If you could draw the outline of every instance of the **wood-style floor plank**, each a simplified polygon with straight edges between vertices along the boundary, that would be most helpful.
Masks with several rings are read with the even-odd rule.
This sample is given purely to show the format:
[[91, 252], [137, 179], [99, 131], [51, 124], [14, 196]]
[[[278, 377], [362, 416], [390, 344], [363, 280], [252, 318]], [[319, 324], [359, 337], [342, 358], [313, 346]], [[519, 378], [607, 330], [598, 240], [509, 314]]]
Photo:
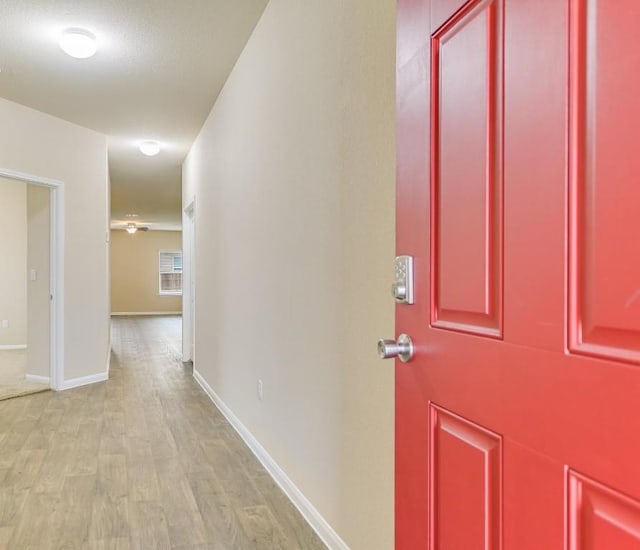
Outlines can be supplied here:
[[180, 363], [180, 320], [176, 317], [114, 319], [110, 381], [58, 393], [46, 392], [0, 402], [0, 550], [18, 549], [165, 550], [318, 550], [326, 548], [194, 380], [190, 366]]
[[12, 537], [14, 529], [13, 527], [0, 527], [0, 547], [7, 547], [9, 542]]
[[[67, 476], [63, 485], [60, 514], [62, 516], [61, 527], [56, 538], [57, 548], [67, 548], [74, 549], [88, 546], [89, 532], [97, 481], [96, 475], [81, 475], [77, 476]], [[27, 522], [28, 518], [23, 518], [23, 522]]]

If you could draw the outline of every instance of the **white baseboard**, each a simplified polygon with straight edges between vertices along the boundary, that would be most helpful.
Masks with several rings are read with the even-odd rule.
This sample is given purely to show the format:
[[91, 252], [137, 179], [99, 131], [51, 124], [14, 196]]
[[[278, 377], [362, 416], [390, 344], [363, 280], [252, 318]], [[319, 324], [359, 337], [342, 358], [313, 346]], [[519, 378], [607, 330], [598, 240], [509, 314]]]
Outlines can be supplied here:
[[0, 351], [11, 350], [22, 350], [27, 349], [27, 345], [25, 344], [22, 344], [18, 345], [0, 345]]
[[96, 374], [67, 380], [64, 381], [61, 389], [65, 390], [87, 385], [108, 380], [108, 373], [106, 372]]
[[50, 377], [41, 376], [37, 375], [26, 374], [25, 377], [26, 380], [32, 382], [50, 385]]
[[183, 313], [180, 311], [159, 311], [155, 312], [112, 312], [110, 316], [151, 316], [172, 315], [180, 315]]
[[213, 390], [199, 372], [195, 368], [193, 374], [195, 379], [226, 418], [274, 480], [330, 550], [350, 550], [347, 545], [285, 473], [251, 433], [240, 421]]

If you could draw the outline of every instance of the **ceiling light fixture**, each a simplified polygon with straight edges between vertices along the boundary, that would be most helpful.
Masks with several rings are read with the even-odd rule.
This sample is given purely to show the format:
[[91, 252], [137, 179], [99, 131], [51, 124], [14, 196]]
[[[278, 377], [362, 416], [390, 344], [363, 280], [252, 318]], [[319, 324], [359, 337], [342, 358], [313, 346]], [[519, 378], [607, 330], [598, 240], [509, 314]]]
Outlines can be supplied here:
[[127, 224], [126, 230], [129, 234], [133, 234], [136, 233], [137, 229], [138, 229], [135, 223], [132, 222]]
[[139, 144], [139, 148], [142, 153], [147, 156], [154, 156], [159, 153], [161, 148], [159, 142], [150, 140], [148, 141], [144, 141]]
[[96, 53], [97, 49], [96, 37], [90, 32], [84, 29], [78, 28], [71, 28], [64, 31], [59, 42], [60, 48], [66, 53], [74, 58], [83, 59], [91, 57]]

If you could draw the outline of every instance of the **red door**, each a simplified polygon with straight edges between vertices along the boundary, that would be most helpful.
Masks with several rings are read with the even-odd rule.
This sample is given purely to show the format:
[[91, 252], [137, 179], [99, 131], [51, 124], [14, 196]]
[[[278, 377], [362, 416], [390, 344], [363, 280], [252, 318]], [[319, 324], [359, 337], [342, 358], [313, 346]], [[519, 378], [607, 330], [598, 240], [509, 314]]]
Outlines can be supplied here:
[[396, 362], [396, 545], [397, 549], [616, 550], [640, 549], [640, 1], [626, 0], [398, 0], [397, 139], [398, 168], [397, 253], [415, 258], [415, 304], [397, 306], [396, 329], [412, 337], [416, 353], [409, 363]]

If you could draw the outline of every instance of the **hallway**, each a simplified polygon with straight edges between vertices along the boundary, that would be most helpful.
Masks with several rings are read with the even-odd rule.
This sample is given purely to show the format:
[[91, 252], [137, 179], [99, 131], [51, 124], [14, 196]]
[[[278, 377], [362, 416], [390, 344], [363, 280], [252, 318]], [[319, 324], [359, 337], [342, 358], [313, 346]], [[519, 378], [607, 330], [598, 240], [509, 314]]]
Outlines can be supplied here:
[[0, 549], [216, 549], [320, 549], [325, 547], [193, 379], [191, 370], [180, 362], [180, 319], [176, 317], [119, 318], [113, 319], [110, 381], [59, 393], [48, 392], [0, 402]]

